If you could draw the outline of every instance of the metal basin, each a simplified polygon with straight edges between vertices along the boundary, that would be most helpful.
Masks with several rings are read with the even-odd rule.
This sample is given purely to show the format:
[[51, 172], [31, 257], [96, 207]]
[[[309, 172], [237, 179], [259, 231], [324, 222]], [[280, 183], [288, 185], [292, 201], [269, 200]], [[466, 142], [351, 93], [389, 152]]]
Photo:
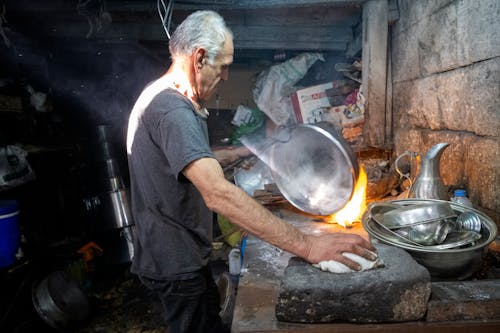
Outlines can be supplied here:
[[454, 248], [440, 248], [437, 246], [421, 246], [415, 245], [402, 241], [382, 227], [371, 218], [369, 210], [363, 217], [362, 224], [370, 237], [386, 244], [405, 249], [415, 260], [428, 269], [433, 279], [438, 280], [462, 280], [469, 277], [479, 270], [482, 264], [483, 257], [487, 250], [487, 246], [494, 240], [497, 235], [497, 227], [493, 220], [480, 211], [450, 202], [431, 199], [407, 199], [391, 201], [388, 203], [402, 206], [435, 202], [442, 202], [449, 203], [451, 207], [457, 215], [465, 211], [473, 211], [480, 219], [482, 226], [480, 234], [481, 238], [472, 243]]
[[65, 271], [55, 271], [39, 282], [33, 284], [32, 297], [33, 304], [40, 317], [48, 324], [59, 331], [70, 331], [83, 321], [88, 316], [90, 308], [89, 300], [85, 294], [80, 288], [76, 281], [72, 280]]

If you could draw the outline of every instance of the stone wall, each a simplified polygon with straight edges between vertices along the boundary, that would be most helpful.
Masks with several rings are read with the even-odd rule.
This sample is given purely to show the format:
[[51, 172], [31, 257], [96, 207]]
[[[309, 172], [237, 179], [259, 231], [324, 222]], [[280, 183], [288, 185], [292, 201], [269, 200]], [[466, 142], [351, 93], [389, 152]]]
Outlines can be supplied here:
[[391, 52], [392, 66], [394, 145], [395, 153], [399, 154], [407, 150], [423, 153], [438, 142], [449, 142], [450, 146], [444, 151], [441, 160], [441, 176], [449, 189], [466, 188], [474, 206], [489, 210], [497, 222], [500, 215], [500, 23], [500, 2], [496, 0], [399, 0], [400, 19], [391, 27]]

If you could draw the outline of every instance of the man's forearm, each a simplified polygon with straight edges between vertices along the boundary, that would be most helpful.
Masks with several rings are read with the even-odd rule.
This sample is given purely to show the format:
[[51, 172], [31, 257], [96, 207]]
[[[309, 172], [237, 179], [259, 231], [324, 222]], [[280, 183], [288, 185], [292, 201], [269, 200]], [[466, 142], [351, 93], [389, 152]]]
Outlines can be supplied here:
[[304, 234], [294, 227], [277, 217], [244, 192], [243, 190], [225, 179], [220, 165], [216, 160], [209, 158], [203, 158], [193, 162], [183, 171], [187, 178], [195, 185], [202, 195], [205, 202], [210, 209], [223, 215], [242, 228], [260, 238], [270, 243], [305, 259], [309, 256], [312, 245], [311, 237]]
[[252, 234], [280, 248], [303, 258], [307, 258], [312, 245], [308, 236], [303, 233], [296, 228], [274, 215], [239, 188], [228, 182], [222, 185], [224, 188], [219, 190], [210, 205], [212, 209], [228, 218], [234, 223]]

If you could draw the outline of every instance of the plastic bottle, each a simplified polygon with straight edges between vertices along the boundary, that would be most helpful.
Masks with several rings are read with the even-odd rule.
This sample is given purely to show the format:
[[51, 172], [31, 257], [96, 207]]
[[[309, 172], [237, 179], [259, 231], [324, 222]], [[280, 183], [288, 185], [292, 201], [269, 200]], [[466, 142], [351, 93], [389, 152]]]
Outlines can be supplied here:
[[452, 202], [460, 204], [467, 207], [473, 208], [472, 202], [470, 200], [467, 196], [467, 194], [466, 190], [462, 189], [458, 189], [454, 191], [454, 195], [451, 199]]
[[232, 276], [239, 276], [239, 275], [241, 271], [241, 252], [239, 248], [233, 248], [230, 252], [228, 256], [229, 266], [229, 271]]

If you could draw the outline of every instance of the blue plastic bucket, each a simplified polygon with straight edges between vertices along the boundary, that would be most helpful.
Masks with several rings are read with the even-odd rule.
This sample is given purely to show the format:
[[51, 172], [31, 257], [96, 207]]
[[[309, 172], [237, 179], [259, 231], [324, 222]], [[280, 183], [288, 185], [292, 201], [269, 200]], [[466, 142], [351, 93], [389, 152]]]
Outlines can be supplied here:
[[20, 243], [19, 213], [19, 205], [17, 201], [11, 200], [0, 200], [0, 269], [14, 264], [16, 260], [15, 256], [19, 247]]

